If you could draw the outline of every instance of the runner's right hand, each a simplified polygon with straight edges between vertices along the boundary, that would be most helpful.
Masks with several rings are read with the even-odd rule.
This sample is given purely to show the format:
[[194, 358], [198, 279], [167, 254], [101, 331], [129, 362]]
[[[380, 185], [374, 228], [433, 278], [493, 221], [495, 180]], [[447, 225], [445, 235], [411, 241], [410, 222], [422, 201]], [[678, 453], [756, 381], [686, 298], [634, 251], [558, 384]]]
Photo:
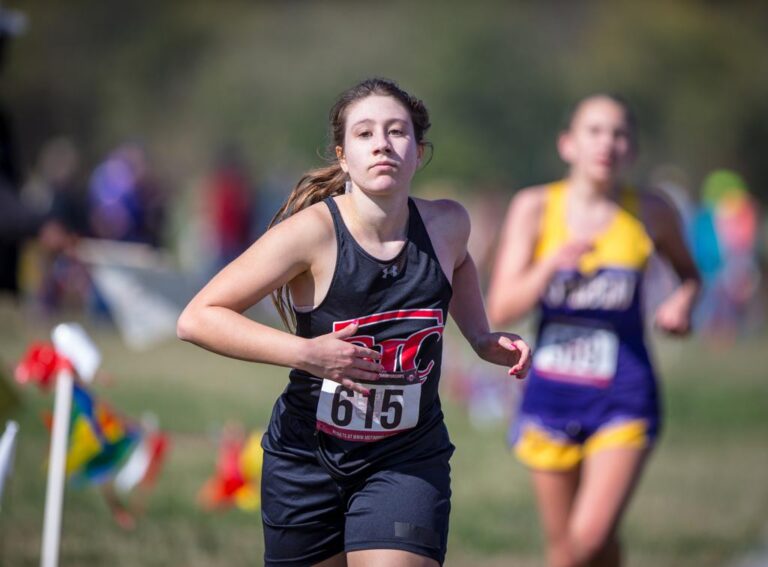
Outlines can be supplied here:
[[357, 382], [358, 380], [375, 381], [384, 369], [379, 362], [381, 354], [376, 351], [351, 343], [346, 340], [354, 336], [359, 326], [356, 322], [338, 331], [323, 335], [307, 340], [306, 364], [302, 368], [313, 375], [334, 381], [351, 390], [367, 395], [368, 389]]
[[567, 242], [557, 250], [551, 258], [555, 268], [562, 269], [574, 269], [578, 268], [579, 262], [584, 255], [594, 250], [594, 243], [586, 240], [578, 240], [574, 239]]

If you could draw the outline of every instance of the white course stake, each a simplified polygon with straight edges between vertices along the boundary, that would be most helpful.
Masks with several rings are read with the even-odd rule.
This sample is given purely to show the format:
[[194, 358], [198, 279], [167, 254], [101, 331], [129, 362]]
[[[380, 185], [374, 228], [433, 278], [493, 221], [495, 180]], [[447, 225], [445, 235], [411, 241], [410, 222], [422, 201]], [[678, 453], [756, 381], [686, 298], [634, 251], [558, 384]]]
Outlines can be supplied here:
[[73, 375], [71, 370], [64, 369], [59, 371], [56, 377], [55, 398], [52, 435], [50, 448], [42, 545], [41, 567], [56, 567], [58, 563], [58, 557], [65, 478], [65, 466], [73, 384]]
[[[60, 541], [63, 500], [66, 474], [65, 470], [74, 377], [73, 371], [66, 366], [57, 372], [56, 379], [53, 425], [51, 436], [41, 557], [41, 567], [57, 567]], [[53, 331], [52, 336], [56, 351], [70, 361], [82, 379], [90, 382], [93, 378], [100, 362], [100, 354], [80, 325], [73, 323], [59, 324]]]

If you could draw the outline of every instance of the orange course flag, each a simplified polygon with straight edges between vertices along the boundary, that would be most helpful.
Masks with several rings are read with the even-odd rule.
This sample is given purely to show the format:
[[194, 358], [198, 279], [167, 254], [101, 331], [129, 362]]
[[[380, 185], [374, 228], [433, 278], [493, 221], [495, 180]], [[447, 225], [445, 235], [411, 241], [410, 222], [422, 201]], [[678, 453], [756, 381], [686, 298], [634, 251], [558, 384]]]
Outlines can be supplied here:
[[260, 509], [260, 483], [263, 454], [261, 447], [262, 432], [253, 432], [247, 438], [239, 434], [226, 434], [222, 439], [215, 473], [204, 485], [199, 494], [199, 500], [202, 506], [207, 509], [213, 509], [227, 507], [233, 505], [245, 511], [254, 511]]

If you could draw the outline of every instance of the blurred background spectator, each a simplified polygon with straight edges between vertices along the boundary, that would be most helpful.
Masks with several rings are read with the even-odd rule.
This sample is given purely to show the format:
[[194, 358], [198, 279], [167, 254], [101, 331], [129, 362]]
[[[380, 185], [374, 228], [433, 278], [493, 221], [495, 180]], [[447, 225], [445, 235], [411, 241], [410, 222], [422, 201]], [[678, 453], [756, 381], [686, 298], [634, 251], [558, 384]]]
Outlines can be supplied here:
[[96, 238], [148, 244], [155, 247], [160, 246], [164, 229], [165, 205], [162, 191], [150, 174], [146, 150], [140, 144], [133, 142], [126, 142], [115, 147], [102, 162], [96, 166], [91, 177], [89, 187], [90, 219], [91, 231]]
[[[18, 200], [21, 178], [18, 165], [17, 146], [10, 117], [3, 101], [0, 101], [0, 216], [0, 270], [0, 292], [9, 292], [14, 295], [18, 295], [18, 284], [17, 280], [20, 240], [35, 233], [40, 225], [40, 220], [24, 208]], [[23, 32], [26, 25], [25, 19], [20, 13], [7, 11], [0, 6], [0, 74], [4, 72], [8, 46], [11, 38]]]
[[[70, 235], [89, 235], [85, 192], [82, 182], [80, 153], [72, 140], [63, 136], [47, 140], [40, 150], [36, 163], [21, 191], [22, 200], [32, 209], [48, 211], [48, 217], [59, 223]], [[54, 314], [63, 309], [83, 309], [91, 286], [86, 267], [79, 260], [72, 249], [54, 253], [43, 253], [39, 250], [34, 250], [26, 256], [25, 282], [36, 306], [47, 314]]]
[[[43, 251], [51, 257], [58, 254], [72, 244], [72, 235], [62, 221], [60, 211], [52, 201], [37, 203], [27, 203], [20, 197], [22, 178], [19, 162], [16, 138], [13, 123], [4, 105], [0, 101], [0, 294], [7, 292], [17, 299], [20, 294], [19, 277], [21, 250], [23, 243], [28, 239], [36, 237]], [[22, 33], [26, 26], [26, 18], [22, 13], [5, 9], [0, 5], [0, 73], [3, 70], [11, 38]]]
[[257, 236], [254, 232], [254, 225], [258, 216], [256, 187], [252, 183], [241, 152], [234, 145], [227, 145], [220, 150], [213, 168], [204, 182], [204, 225], [208, 227], [208, 246], [211, 250], [212, 260], [208, 275], [212, 275], [241, 254]]
[[704, 277], [704, 293], [697, 316], [702, 330], [714, 339], [713, 344], [731, 344], [737, 337], [756, 330], [764, 323], [763, 303], [759, 292], [762, 278], [759, 266], [758, 249], [761, 219], [757, 203], [750, 193], [745, 181], [738, 173], [725, 169], [719, 169], [708, 174], [702, 183], [700, 206], [694, 218], [693, 249], [696, 260]]

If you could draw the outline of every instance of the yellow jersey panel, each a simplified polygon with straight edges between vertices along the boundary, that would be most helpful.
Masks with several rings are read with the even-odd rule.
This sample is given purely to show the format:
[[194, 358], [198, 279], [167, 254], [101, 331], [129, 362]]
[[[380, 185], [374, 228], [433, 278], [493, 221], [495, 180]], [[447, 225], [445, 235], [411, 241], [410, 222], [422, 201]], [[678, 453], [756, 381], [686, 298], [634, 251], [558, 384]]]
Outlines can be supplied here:
[[[626, 189], [621, 192], [620, 207], [607, 227], [594, 239], [594, 249], [582, 256], [579, 265], [579, 271], [584, 274], [590, 274], [601, 268], [621, 268], [642, 271], [653, 250], [653, 243], [639, 217], [639, 197], [632, 189]], [[546, 188], [545, 207], [541, 221], [539, 238], [534, 253], [534, 258], [538, 260], [546, 257], [554, 253], [569, 240], [570, 236], [566, 221], [566, 204], [567, 186], [564, 180], [551, 184]]]

